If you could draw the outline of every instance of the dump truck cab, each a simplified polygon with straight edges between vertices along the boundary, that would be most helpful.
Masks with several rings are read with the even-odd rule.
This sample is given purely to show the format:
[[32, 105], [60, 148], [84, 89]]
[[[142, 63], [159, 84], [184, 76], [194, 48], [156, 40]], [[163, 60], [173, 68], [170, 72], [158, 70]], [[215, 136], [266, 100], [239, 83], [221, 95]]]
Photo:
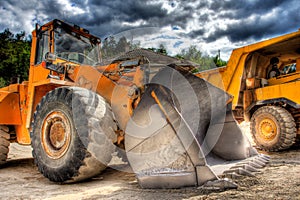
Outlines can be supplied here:
[[[294, 143], [299, 131], [299, 119], [298, 114], [300, 106], [299, 90], [300, 60], [300, 31], [292, 33], [236, 49], [232, 53], [227, 66], [222, 68], [201, 72], [198, 76], [202, 77], [228, 92], [234, 96], [233, 107], [235, 118], [239, 121], [251, 121], [251, 128], [254, 139], [260, 148], [265, 150], [274, 151], [288, 148]], [[283, 126], [279, 124], [282, 118], [286, 119]]]

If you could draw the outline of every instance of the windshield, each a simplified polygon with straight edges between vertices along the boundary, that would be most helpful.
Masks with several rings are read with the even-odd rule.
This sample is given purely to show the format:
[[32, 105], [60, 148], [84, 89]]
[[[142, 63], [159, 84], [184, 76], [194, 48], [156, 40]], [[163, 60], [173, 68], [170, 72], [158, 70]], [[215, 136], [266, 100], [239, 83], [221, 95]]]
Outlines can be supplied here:
[[98, 42], [94, 42], [92, 43], [89, 39], [74, 32], [70, 32], [70, 33], [67, 32], [61, 28], [56, 28], [54, 35], [55, 39], [55, 54], [60, 58], [65, 59], [69, 61], [76, 62], [82, 64], [90, 65], [94, 65], [99, 62], [100, 58], [100, 54], [99, 53], [100, 49], [99, 44]]

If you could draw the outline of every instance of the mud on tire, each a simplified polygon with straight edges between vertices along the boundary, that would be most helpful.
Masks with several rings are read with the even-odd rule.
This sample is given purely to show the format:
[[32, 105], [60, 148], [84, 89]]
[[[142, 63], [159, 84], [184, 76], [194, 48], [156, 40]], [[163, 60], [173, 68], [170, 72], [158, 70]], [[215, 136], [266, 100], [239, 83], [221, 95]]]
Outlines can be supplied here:
[[8, 140], [10, 139], [9, 128], [7, 126], [1, 125], [0, 126], [0, 165], [2, 165], [6, 163], [7, 157], [9, 150], [10, 141]]
[[281, 107], [275, 106], [265, 106], [258, 109], [253, 115], [251, 119], [251, 124], [250, 126], [253, 139], [259, 148], [266, 151], [277, 151], [287, 149], [291, 147], [295, 143], [296, 135], [296, 125], [293, 116], [285, 109]]
[[56, 182], [74, 182], [83, 180], [95, 176], [105, 169], [111, 159], [111, 155], [115, 148], [113, 143], [116, 139], [115, 131], [116, 128], [111, 109], [104, 99], [95, 93], [83, 88], [71, 87], [61, 87], [47, 93], [38, 105], [34, 114], [32, 125], [31, 137], [33, 150], [32, 153], [39, 171], [50, 180]]

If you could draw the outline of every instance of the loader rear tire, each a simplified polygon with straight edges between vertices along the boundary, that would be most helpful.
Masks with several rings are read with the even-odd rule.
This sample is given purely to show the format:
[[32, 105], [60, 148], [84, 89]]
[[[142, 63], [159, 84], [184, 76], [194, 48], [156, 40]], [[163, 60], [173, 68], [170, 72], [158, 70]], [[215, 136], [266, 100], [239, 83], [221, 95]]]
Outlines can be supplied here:
[[292, 115], [285, 109], [281, 107], [275, 106], [264, 106], [255, 111], [251, 119], [251, 133], [254, 141], [260, 149], [267, 151], [278, 151], [290, 148], [294, 144], [296, 137], [296, 124]]
[[112, 141], [115, 134], [114, 131], [115, 124], [111, 110], [109, 106], [102, 97], [86, 89], [74, 87], [61, 87], [47, 93], [38, 105], [33, 118], [31, 135], [33, 151], [32, 153], [39, 171], [50, 180], [56, 182], [75, 182], [90, 178], [98, 174], [106, 168], [111, 158], [114, 151], [115, 147]]
[[10, 141], [8, 140], [10, 139], [9, 128], [7, 126], [1, 125], [0, 126], [0, 165], [2, 165], [6, 163], [7, 157], [9, 150]]

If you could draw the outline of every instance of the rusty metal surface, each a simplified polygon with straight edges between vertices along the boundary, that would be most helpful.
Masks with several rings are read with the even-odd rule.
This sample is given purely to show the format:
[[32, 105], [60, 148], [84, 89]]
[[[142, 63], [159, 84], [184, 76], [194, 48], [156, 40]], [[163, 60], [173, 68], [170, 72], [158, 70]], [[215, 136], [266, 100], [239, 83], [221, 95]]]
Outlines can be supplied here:
[[42, 124], [42, 129], [41, 133], [42, 145], [45, 151], [48, 155], [50, 157], [54, 159], [56, 159], [60, 158], [65, 155], [65, 154], [69, 147], [71, 140], [71, 128], [72, 130], [70, 119], [63, 112], [59, 110], [55, 110], [47, 115]]

